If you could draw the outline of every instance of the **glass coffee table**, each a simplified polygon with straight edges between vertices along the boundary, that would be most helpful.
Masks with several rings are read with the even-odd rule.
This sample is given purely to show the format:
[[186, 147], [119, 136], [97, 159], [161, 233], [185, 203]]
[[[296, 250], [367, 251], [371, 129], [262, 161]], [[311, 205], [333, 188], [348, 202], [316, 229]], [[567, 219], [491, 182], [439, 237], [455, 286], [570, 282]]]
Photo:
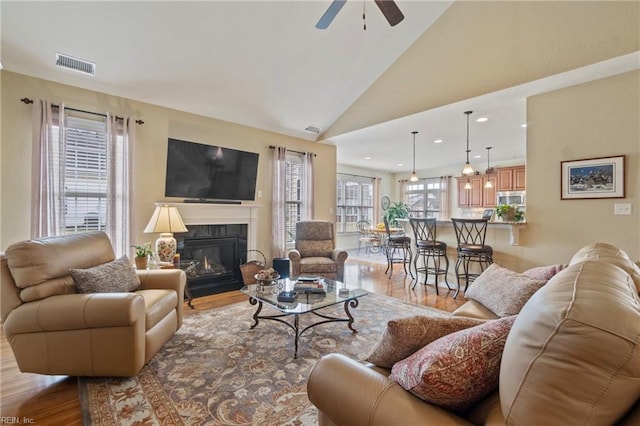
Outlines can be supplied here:
[[[297, 279], [279, 279], [274, 285], [266, 286], [256, 284], [244, 286], [241, 291], [248, 296], [250, 304], [259, 306], [253, 316], [254, 322], [251, 328], [257, 327], [260, 319], [277, 321], [291, 328], [294, 332], [294, 358], [297, 358], [298, 344], [299, 338], [305, 331], [322, 324], [333, 322], [347, 322], [348, 328], [354, 333], [358, 332], [353, 326], [354, 319], [349, 308], [356, 308], [359, 304], [359, 298], [368, 294], [366, 290], [349, 286], [341, 282], [323, 278], [326, 293], [299, 293], [293, 298], [286, 298], [284, 292], [292, 292]], [[343, 304], [346, 317], [335, 317], [323, 314], [317, 311], [339, 304]], [[301, 329], [298, 318], [303, 314], [312, 314], [321, 319]], [[281, 313], [273, 315], [260, 315], [264, 304], [270, 306]], [[293, 316], [293, 322], [282, 319]]]

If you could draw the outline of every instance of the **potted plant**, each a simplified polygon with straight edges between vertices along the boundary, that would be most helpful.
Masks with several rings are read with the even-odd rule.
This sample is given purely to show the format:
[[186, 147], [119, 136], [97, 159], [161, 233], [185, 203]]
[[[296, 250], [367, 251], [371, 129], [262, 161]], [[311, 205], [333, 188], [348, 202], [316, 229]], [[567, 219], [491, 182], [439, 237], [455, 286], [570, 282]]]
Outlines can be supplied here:
[[519, 222], [524, 220], [524, 214], [516, 205], [500, 204], [496, 209], [496, 213], [499, 218], [503, 221], [508, 222]]
[[149, 256], [153, 254], [151, 247], [151, 243], [146, 243], [141, 245], [131, 245], [135, 250], [136, 255], [134, 259], [136, 267], [136, 269], [140, 270], [147, 269]]
[[402, 202], [393, 202], [389, 207], [384, 214], [390, 226], [399, 227], [398, 219], [409, 218], [409, 206]]

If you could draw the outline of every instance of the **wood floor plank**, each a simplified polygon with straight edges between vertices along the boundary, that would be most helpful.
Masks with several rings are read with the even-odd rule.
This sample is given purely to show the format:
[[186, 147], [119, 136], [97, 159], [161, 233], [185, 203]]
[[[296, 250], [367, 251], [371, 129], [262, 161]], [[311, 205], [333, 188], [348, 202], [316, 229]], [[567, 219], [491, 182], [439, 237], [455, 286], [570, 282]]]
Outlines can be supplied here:
[[[5, 417], [16, 417], [31, 420], [34, 424], [51, 425], [82, 425], [82, 418], [76, 377], [40, 375], [20, 372], [10, 347], [2, 330], [0, 338], [0, 416]], [[424, 305], [451, 312], [467, 301], [461, 294], [457, 299], [453, 299], [454, 290], [441, 289], [437, 296], [433, 285], [425, 285], [419, 283], [412, 289], [414, 281], [400, 269], [396, 268], [391, 278], [385, 275], [386, 265], [364, 261], [348, 260], [345, 269], [345, 283], [359, 282], [360, 286], [372, 292], [383, 294], [418, 305]], [[195, 309], [191, 309], [185, 304], [185, 315], [246, 301], [247, 297], [239, 291], [196, 298], [193, 302]]]

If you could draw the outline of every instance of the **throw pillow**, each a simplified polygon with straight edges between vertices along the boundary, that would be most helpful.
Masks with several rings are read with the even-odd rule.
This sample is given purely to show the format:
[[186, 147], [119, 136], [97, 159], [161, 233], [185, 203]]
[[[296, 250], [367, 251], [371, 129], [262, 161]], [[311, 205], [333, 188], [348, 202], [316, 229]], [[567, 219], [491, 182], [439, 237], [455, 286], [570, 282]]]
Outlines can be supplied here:
[[129, 292], [138, 288], [140, 281], [136, 272], [126, 255], [113, 261], [87, 269], [70, 269], [69, 271], [80, 293], [97, 293], [120, 292]]
[[495, 389], [498, 384], [502, 354], [507, 336], [517, 316], [512, 316], [495, 320], [447, 335], [431, 343], [393, 366], [390, 378], [398, 383], [401, 387], [428, 402], [447, 409], [461, 412], [467, 410]]
[[531, 278], [539, 280], [545, 280], [547, 281], [563, 269], [567, 267], [567, 265], [561, 264], [552, 265], [536, 267], [526, 270], [521, 274]]
[[422, 315], [390, 320], [385, 331], [371, 353], [364, 360], [380, 367], [390, 368], [397, 362], [407, 357], [423, 347], [439, 338], [454, 332], [481, 324], [483, 320], [472, 318], [445, 316], [423, 316]]
[[533, 279], [529, 277], [509, 270], [494, 263], [489, 266], [470, 286], [465, 295], [468, 299], [475, 300], [494, 312], [497, 316], [502, 317], [519, 314], [518, 313], [533, 294], [546, 283], [546, 280]]

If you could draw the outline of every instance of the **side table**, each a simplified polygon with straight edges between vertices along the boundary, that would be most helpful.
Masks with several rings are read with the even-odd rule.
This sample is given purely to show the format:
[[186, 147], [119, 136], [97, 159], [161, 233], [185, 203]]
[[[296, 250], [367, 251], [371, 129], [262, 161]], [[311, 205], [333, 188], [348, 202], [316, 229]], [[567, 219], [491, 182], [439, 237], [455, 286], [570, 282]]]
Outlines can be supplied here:
[[[192, 309], [196, 309], [192, 304], [193, 297], [190, 291], [189, 286], [189, 275], [195, 273], [195, 269], [199, 263], [198, 261], [180, 261], [177, 266], [184, 271], [186, 272], [187, 278], [184, 291], [184, 296], [187, 301], [188, 306]], [[177, 265], [173, 265], [161, 266], [161, 269], [175, 269]]]

